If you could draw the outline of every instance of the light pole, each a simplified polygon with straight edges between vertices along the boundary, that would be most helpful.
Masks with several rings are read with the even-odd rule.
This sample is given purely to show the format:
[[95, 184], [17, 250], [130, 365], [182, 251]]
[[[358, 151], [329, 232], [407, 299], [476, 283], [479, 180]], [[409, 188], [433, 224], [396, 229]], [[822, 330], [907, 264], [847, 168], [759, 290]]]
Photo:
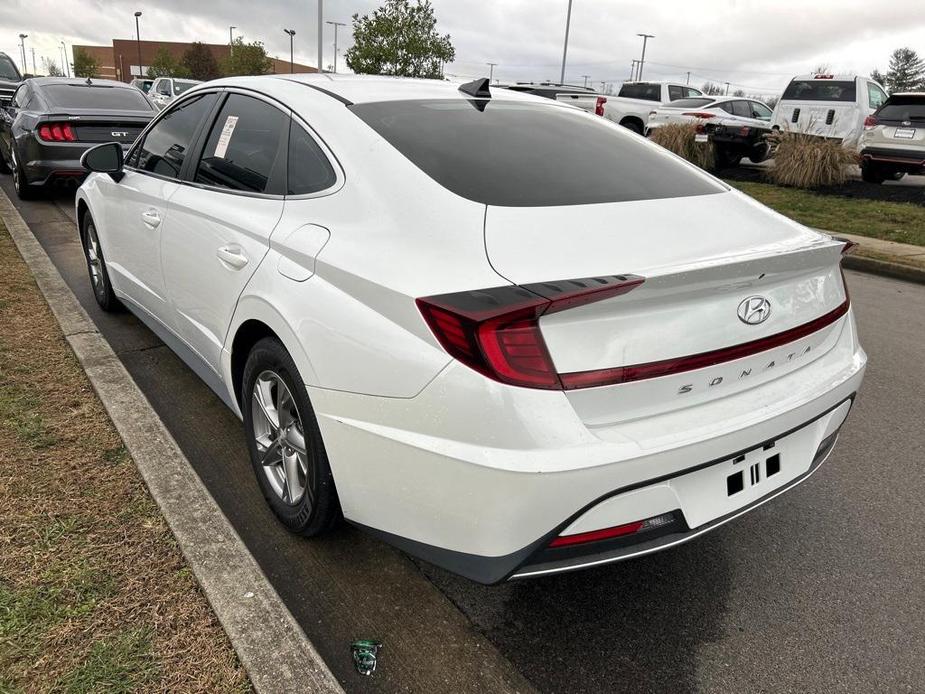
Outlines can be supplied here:
[[29, 35], [22, 33], [19, 36], [21, 43], [22, 71], [24, 74], [28, 72], [26, 61], [26, 55], [25, 50], [24, 41]]
[[326, 21], [326, 23], [334, 26], [334, 30], [335, 34], [334, 39], [334, 51], [333, 72], [336, 73], [337, 71], [337, 58], [338, 50], [337, 46], [338, 40], [338, 28], [341, 26], [346, 26], [346, 24], [341, 22], [331, 21]]
[[582, 77], [584, 80], [584, 87], [587, 87], [588, 79], [591, 77], [588, 75], [582, 75]]
[[652, 35], [641, 33], [639, 33], [636, 35], [643, 38], [643, 45], [641, 58], [639, 62], [638, 73], [638, 80], [642, 80], [645, 57], [646, 47], [647, 42], [648, 38], [654, 38], [654, 35]]
[[486, 63], [490, 68], [489, 82], [490, 84], [493, 78], [493, 68], [498, 64], [493, 62], [487, 62], [489, 63]]
[[323, 18], [323, 0], [317, 0], [318, 21], [317, 32], [317, 58], [318, 72], [323, 73], [323, 27], [324, 23]]
[[568, 5], [563, 54], [560, 76], [560, 84], [564, 84], [565, 71], [570, 23], [570, 19], [572, 6], [572, 0], [569, 0]]
[[728, 95], [729, 92], [730, 82], [726, 81], [728, 82], [725, 82], [726, 89], [725, 90], [725, 95]]
[[233, 30], [237, 28], [236, 26], [229, 26], [229, 47], [233, 46], [233, 40], [234, 42], [233, 34]]
[[35, 53], [35, 48], [31, 47], [32, 62], [33, 68], [32, 74], [35, 75], [37, 74], [36, 62]]
[[631, 70], [630, 81], [635, 81], [636, 79], [636, 70], [638, 62], [638, 60], [634, 59], [633, 59], [631, 63]]
[[63, 67], [65, 71], [65, 76], [70, 78], [70, 70], [68, 62], [68, 57], [67, 48], [65, 42], [61, 40], [60, 44], [63, 60]]
[[294, 73], [294, 59], [293, 46], [294, 38], [296, 31], [292, 29], [288, 29], [284, 28], [283, 31], [290, 36], [290, 74]]
[[142, 63], [140, 39], [140, 34], [139, 19], [142, 14], [141, 10], [134, 13], [136, 24], [136, 40], [138, 59], [138, 64], [139, 78], [144, 78], [144, 73], [142, 67]]

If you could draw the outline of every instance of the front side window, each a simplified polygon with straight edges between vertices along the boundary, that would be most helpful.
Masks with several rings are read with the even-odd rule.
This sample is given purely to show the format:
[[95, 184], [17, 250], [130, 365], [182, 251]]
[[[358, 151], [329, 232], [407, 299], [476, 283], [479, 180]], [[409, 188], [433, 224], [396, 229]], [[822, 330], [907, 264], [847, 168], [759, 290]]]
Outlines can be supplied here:
[[170, 84], [169, 80], [162, 80], [157, 83], [157, 93], [166, 96], [170, 96], [171, 92]]
[[214, 104], [216, 98], [216, 94], [204, 94], [193, 97], [167, 112], [150, 130], [138, 150], [138, 157], [131, 160], [138, 169], [172, 178], [178, 178], [184, 161], [199, 125], [208, 114]]
[[747, 102], [751, 109], [753, 118], [770, 121], [773, 114], [772, 110], [764, 104], [759, 102]]
[[669, 100], [674, 101], [684, 98], [683, 90], [680, 86], [670, 85], [669, 88]]
[[703, 92], [698, 89], [691, 87], [683, 87], [684, 98], [692, 98], [694, 97], [703, 96]]
[[886, 102], [887, 97], [883, 90], [874, 83], [868, 82], [867, 85], [868, 91], [869, 107], [876, 110]]
[[607, 121], [554, 103], [544, 104], [497, 100], [479, 101], [476, 106], [464, 99], [395, 101], [354, 104], [349, 109], [429, 177], [457, 195], [486, 205], [535, 207], [605, 203], [711, 194], [726, 191], [724, 187], [669, 156], [660, 148]]
[[6, 55], [0, 55], [0, 79], [9, 81], [18, 82], [22, 79], [14, 63]]
[[329, 161], [313, 138], [300, 126], [292, 121], [290, 128], [288, 160], [287, 195], [302, 195], [314, 193], [324, 190], [332, 186], [336, 181], [336, 174]]
[[268, 103], [246, 96], [231, 93], [223, 105], [208, 137], [196, 172], [195, 183], [253, 193], [284, 194], [285, 165], [286, 157], [282, 147], [288, 127], [289, 116]]

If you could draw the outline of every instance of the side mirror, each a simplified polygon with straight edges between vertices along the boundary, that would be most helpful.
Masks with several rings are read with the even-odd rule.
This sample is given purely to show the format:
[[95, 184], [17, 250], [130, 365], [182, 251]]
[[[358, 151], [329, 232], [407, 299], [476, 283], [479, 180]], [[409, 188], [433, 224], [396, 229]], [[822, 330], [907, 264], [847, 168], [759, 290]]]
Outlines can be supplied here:
[[104, 143], [96, 146], [86, 151], [81, 158], [81, 165], [89, 171], [109, 174], [117, 183], [123, 177], [124, 157], [122, 146], [118, 143]]

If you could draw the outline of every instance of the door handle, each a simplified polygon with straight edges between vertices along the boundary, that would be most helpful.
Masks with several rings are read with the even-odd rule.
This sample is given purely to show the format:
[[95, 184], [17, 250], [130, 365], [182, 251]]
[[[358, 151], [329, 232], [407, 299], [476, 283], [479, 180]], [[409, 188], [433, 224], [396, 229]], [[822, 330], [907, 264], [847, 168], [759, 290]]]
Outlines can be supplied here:
[[242, 269], [249, 261], [247, 257], [238, 247], [226, 246], [218, 249], [216, 253], [217, 257], [225, 264], [236, 270]]
[[157, 211], [152, 208], [141, 213], [142, 220], [148, 227], [155, 228], [160, 225], [161, 221], [160, 217]]

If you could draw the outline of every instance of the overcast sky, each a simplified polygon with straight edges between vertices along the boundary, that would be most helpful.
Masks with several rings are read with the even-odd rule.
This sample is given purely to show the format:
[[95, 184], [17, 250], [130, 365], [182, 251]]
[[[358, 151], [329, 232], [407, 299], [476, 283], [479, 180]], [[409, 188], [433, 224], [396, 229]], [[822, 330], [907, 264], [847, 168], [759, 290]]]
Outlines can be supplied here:
[[[775, 2], [751, 0], [574, 0], [566, 75], [568, 82], [581, 83], [585, 74], [594, 82], [618, 82], [628, 78], [631, 60], [639, 57], [641, 42], [636, 33], [655, 34], [647, 48], [645, 78], [687, 80], [698, 86], [707, 80], [726, 82], [752, 93], [778, 93], [793, 74], [809, 72], [822, 63], [839, 72], [868, 74], [874, 67], [885, 69], [891, 49], [907, 45], [925, 55], [925, 0], [892, 0], [887, 4], [865, 0], [779, 0]], [[296, 61], [316, 64], [317, 0], [166, 0], [129, 2], [105, 0], [0, 0], [0, 49], [20, 63], [19, 33], [26, 33], [27, 60], [31, 71], [33, 46], [40, 72], [43, 55], [60, 62], [60, 42], [108, 45], [112, 38], [134, 38], [134, 10], [142, 10], [141, 39], [227, 43], [230, 24], [246, 41], [263, 40], [270, 54], [287, 59], [289, 46], [282, 27], [295, 28]], [[487, 76], [489, 61], [498, 63], [494, 77], [512, 81], [558, 79], [568, 0], [433, 0], [440, 32], [451, 34], [457, 58], [446, 73], [462, 77]], [[350, 16], [368, 13], [379, 3], [370, 0], [326, 0], [324, 19], [348, 22], [339, 35], [340, 52], [351, 44]], [[326, 25], [324, 42], [325, 67], [333, 61], [333, 27]]]

